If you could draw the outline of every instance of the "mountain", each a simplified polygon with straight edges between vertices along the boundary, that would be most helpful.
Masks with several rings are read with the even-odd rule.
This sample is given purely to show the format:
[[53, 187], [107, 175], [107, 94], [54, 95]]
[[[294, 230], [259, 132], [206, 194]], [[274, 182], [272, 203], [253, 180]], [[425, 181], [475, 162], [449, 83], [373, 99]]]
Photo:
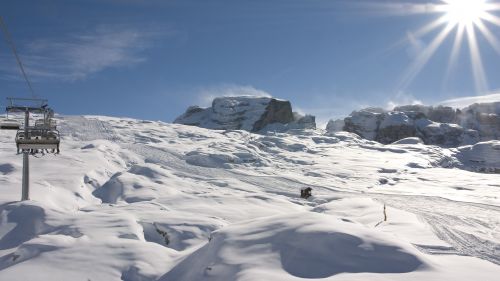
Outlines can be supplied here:
[[219, 97], [214, 99], [210, 108], [201, 108], [197, 106], [192, 106], [187, 109], [185, 113], [175, 119], [174, 123], [196, 126], [211, 129], [236, 130], [244, 130], [254, 132], [265, 130], [307, 129], [312, 129], [316, 128], [315, 120], [314, 116], [302, 116], [292, 111], [291, 102], [268, 97], [242, 96], [235, 97]]
[[418, 137], [426, 144], [453, 147], [473, 144], [483, 141], [500, 140], [500, 102], [489, 103], [476, 104], [460, 109], [443, 106], [436, 106], [412, 105], [395, 107], [391, 112], [378, 108], [369, 108], [353, 112], [342, 121], [335, 121], [331, 120], [327, 126], [327, 130], [332, 132], [342, 130], [355, 133], [364, 138], [386, 144], [392, 143], [405, 138]]
[[[22, 157], [17, 155], [12, 131], [0, 131], [0, 280], [299, 280], [318, 279], [335, 280], [496, 280], [500, 272], [500, 192], [498, 177], [499, 141], [493, 141], [457, 148], [431, 147], [408, 138], [397, 144], [384, 145], [347, 132], [331, 133], [317, 129], [261, 132], [257, 134], [243, 130], [212, 130], [198, 127], [143, 120], [97, 116], [58, 116], [62, 138], [61, 154], [30, 157], [31, 200], [20, 202]], [[300, 189], [312, 187], [312, 198], [300, 198]]]

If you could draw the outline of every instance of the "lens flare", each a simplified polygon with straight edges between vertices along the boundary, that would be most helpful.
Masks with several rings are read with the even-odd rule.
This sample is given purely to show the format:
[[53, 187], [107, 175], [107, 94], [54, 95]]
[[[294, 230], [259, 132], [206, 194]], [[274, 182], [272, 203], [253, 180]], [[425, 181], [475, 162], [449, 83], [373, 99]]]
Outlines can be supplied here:
[[435, 13], [441, 14], [438, 18], [413, 33], [413, 36], [420, 38], [425, 36], [444, 25], [444, 27], [413, 62], [403, 75], [398, 91], [404, 91], [424, 67], [449, 35], [454, 32], [456, 33], [449, 59], [448, 66], [445, 76], [445, 81], [448, 79], [453, 69], [457, 64], [458, 54], [465, 39], [469, 50], [475, 87], [478, 94], [489, 91], [488, 86], [487, 79], [482, 60], [478, 40], [478, 35], [481, 35], [492, 47], [500, 56], [500, 42], [490, 30], [488, 25], [500, 26], [500, 19], [494, 12], [500, 11], [500, 3], [486, 0], [442, 0], [440, 4], [427, 5], [425, 11]]
[[448, 0], [441, 8], [446, 15], [447, 21], [455, 25], [468, 26], [479, 23], [480, 21], [485, 15], [488, 10], [488, 6], [485, 1], [477, 0]]

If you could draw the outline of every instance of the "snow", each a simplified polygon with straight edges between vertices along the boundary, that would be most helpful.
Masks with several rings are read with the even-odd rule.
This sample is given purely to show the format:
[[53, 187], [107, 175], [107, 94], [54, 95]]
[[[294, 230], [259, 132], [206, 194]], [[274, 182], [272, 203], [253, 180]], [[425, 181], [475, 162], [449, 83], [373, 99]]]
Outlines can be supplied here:
[[175, 123], [190, 124], [195, 124], [200, 127], [213, 129], [238, 128], [249, 131], [253, 131], [254, 124], [258, 121], [265, 112], [267, 106], [270, 102], [272, 98], [268, 97], [239, 96], [237, 97], [219, 97], [214, 99], [211, 108], [202, 108], [192, 107], [188, 108], [188, 112], [195, 110], [195, 114], [185, 114], [176, 119]]
[[[61, 155], [46, 155], [40, 158], [30, 157], [31, 179], [30, 201], [20, 202], [22, 158], [15, 154], [14, 131], [0, 131], [0, 280], [302, 280], [323, 278], [327, 280], [497, 280], [500, 271], [500, 200], [498, 140], [452, 149], [424, 145], [414, 138], [385, 146], [346, 132], [330, 133], [311, 129], [261, 135], [237, 130], [220, 131], [163, 122], [96, 116], [58, 116], [62, 136]], [[300, 188], [313, 188], [313, 196], [306, 200], [299, 197]]]
[[411, 125], [412, 122], [406, 114], [402, 112], [388, 112], [385, 117], [382, 121], [379, 126], [379, 128], [384, 128], [392, 126], [409, 125]]
[[493, 94], [483, 95], [477, 96], [465, 97], [453, 99], [451, 99], [444, 101], [440, 102], [439, 104], [456, 108], [463, 108], [476, 103], [491, 103], [500, 102], [500, 93], [495, 93]]
[[258, 219], [243, 223], [237, 223], [213, 234], [209, 243], [192, 254], [164, 276], [163, 280], [222, 280], [251, 279], [262, 280], [271, 277], [277, 280], [292, 280], [296, 278], [325, 278], [344, 273], [406, 273], [427, 267], [426, 262], [419, 258], [419, 254], [407, 244], [391, 241], [391, 236], [372, 231], [355, 223], [312, 212], [301, 212]]
[[410, 138], [405, 138], [397, 141], [392, 144], [423, 144], [423, 142], [420, 138], [416, 137], [408, 137]]
[[463, 164], [467, 168], [477, 171], [485, 172], [500, 173], [500, 141], [496, 140], [495, 141], [491, 141], [479, 143], [473, 145], [460, 148], [456, 156]]

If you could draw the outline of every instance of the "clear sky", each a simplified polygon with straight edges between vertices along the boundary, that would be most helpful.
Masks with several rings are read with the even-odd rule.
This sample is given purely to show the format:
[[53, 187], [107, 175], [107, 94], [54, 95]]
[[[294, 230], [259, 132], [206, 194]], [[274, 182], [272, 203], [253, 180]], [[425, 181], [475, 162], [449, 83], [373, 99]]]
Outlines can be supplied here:
[[[500, 49], [496, 38], [500, 38], [500, 31], [497, 7], [489, 12], [489, 19], [471, 25], [476, 32], [464, 32], [463, 38], [455, 43], [457, 23], [449, 33], [442, 32], [451, 21], [450, 17], [426, 31], [420, 28], [451, 12], [435, 11], [444, 1], [267, 0], [63, 0], [2, 0], [0, 4], [0, 12], [10, 31], [38, 95], [47, 99], [57, 112], [65, 114], [97, 114], [171, 121], [189, 106], [195, 104], [207, 106], [212, 96], [246, 94], [270, 95], [292, 101], [295, 110], [316, 115], [322, 120], [339, 117], [361, 107], [419, 102], [430, 104], [447, 99], [482, 94], [500, 89]], [[0, 43], [0, 103], [8, 96], [31, 96], [7, 45], [3, 39]]]

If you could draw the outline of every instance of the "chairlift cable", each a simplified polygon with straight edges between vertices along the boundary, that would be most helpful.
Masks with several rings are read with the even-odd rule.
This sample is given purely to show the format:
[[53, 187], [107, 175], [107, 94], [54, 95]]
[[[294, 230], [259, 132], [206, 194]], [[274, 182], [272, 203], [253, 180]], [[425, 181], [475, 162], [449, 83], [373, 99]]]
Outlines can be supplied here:
[[11, 48], [25, 80], [28, 86], [33, 98], [37, 98], [37, 97], [33, 89], [31, 82], [30, 82], [26, 73], [23, 65], [19, 56], [17, 52], [17, 50], [11, 36], [3, 19], [1, 15], [0, 18], [0, 25], [3, 32], [5, 36], [5, 39], [7, 43]]

